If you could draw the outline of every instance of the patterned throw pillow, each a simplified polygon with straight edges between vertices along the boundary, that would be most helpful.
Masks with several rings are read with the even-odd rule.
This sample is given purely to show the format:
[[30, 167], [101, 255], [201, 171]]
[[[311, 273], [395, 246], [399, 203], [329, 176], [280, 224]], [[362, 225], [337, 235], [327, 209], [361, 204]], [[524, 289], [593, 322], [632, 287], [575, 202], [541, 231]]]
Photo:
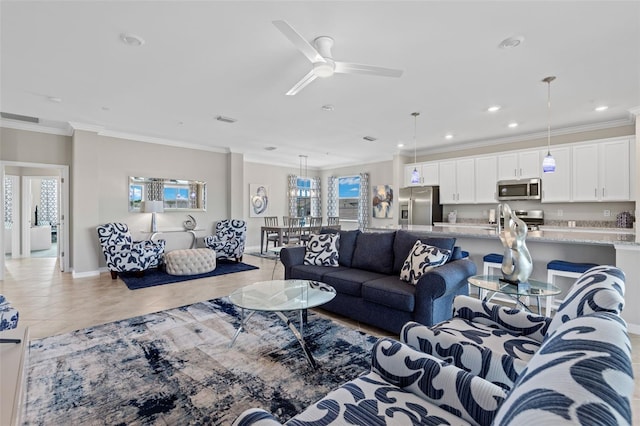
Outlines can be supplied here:
[[312, 234], [307, 242], [304, 260], [304, 265], [315, 265], [336, 267], [339, 266], [338, 260], [339, 260], [338, 248], [340, 234]]
[[404, 263], [400, 273], [400, 279], [410, 283], [416, 285], [420, 277], [435, 267], [445, 264], [451, 255], [451, 251], [424, 244], [419, 240], [417, 240]]

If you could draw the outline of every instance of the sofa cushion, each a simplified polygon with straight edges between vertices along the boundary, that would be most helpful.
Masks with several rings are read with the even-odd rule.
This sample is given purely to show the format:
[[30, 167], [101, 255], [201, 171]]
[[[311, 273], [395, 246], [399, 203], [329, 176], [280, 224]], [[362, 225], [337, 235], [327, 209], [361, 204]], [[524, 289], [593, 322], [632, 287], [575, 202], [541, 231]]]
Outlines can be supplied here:
[[379, 273], [357, 269], [340, 267], [340, 269], [336, 271], [333, 269], [324, 275], [322, 279], [323, 282], [332, 286], [338, 293], [351, 295], [357, 297], [361, 297], [361, 285], [365, 282], [385, 277], [385, 275]]
[[391, 274], [393, 270], [393, 248], [395, 232], [384, 232], [382, 233], [360, 233], [357, 237], [356, 245], [352, 262], [352, 267], [383, 274]]
[[325, 282], [323, 280], [324, 275], [330, 272], [335, 272], [339, 270], [343, 270], [347, 268], [337, 266], [339, 267], [331, 267], [315, 265], [296, 265], [291, 267], [291, 272], [290, 279], [305, 279]]
[[396, 233], [393, 245], [393, 252], [394, 260], [392, 274], [399, 274], [408, 255], [417, 240], [419, 240], [423, 243], [453, 252], [456, 239], [451, 237], [434, 237], [430, 234], [422, 233], [415, 233], [402, 230], [398, 230]]
[[400, 273], [400, 279], [411, 284], [416, 285], [419, 279], [425, 274], [434, 268], [447, 262], [451, 254], [449, 250], [441, 249], [437, 247], [424, 244], [419, 240], [417, 240], [405, 261]]
[[387, 276], [382, 278], [365, 282], [362, 286], [362, 298], [366, 301], [371, 302], [392, 308], [398, 310], [406, 312], [413, 312], [415, 307], [415, 286], [409, 284], [400, 280], [397, 276]]
[[356, 229], [357, 230], [345, 231], [339, 231], [340, 238], [339, 245], [339, 255], [338, 259], [339, 265], [348, 267], [352, 267], [352, 261], [358, 235], [361, 234], [361, 231]]
[[306, 245], [304, 264], [309, 265], [316, 265], [336, 267], [338, 266], [338, 247], [340, 236], [339, 234], [311, 234]]

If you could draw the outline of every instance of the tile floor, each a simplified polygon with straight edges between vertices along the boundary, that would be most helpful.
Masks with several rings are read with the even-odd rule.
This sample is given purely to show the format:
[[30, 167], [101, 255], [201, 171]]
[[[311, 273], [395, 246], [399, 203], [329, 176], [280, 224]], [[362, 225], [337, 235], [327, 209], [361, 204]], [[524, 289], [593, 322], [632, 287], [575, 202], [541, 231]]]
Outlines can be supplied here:
[[[131, 291], [120, 279], [112, 280], [108, 271], [95, 277], [72, 279], [71, 274], [59, 272], [56, 258], [6, 259], [5, 281], [0, 281], [0, 291], [20, 312], [20, 324], [29, 326], [31, 339], [46, 337], [117, 320], [146, 314], [210, 299], [226, 296], [235, 289], [253, 282], [271, 279], [273, 273], [276, 279], [283, 276], [282, 265], [269, 259], [246, 255], [243, 261], [261, 268], [256, 270]], [[640, 424], [640, 335], [631, 335], [633, 354], [633, 366], [636, 384], [632, 407], [634, 411], [634, 424]], [[387, 332], [335, 315], [320, 311], [339, 322], [377, 336], [392, 336]]]

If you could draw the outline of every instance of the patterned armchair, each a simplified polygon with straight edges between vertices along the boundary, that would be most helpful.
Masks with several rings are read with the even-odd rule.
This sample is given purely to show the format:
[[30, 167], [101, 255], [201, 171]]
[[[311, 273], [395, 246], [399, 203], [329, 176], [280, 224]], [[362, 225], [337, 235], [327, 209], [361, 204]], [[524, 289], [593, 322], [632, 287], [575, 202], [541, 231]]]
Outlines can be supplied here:
[[116, 279], [118, 272], [141, 272], [153, 267], [158, 267], [163, 264], [164, 252], [166, 240], [150, 241], [148, 240], [136, 242], [133, 241], [127, 225], [123, 223], [110, 223], [96, 227], [99, 239], [107, 264], [107, 266], [111, 273], [112, 278]]
[[[596, 312], [564, 322], [544, 341], [510, 391], [435, 357], [388, 338], [382, 338], [373, 346], [371, 357], [371, 371], [346, 383], [285, 423], [291, 426], [302, 426], [364, 424], [372, 426], [396, 424], [502, 426], [516, 426], [532, 424], [543, 426], [594, 424], [611, 426], [632, 425], [631, 402], [634, 390], [634, 383], [630, 341], [624, 320], [618, 315], [607, 312]], [[234, 422], [234, 426], [255, 426], [281, 425], [274, 415], [259, 408], [252, 408], [242, 413]]]
[[17, 309], [13, 308], [9, 302], [6, 299], [4, 295], [0, 294], [0, 331], [13, 329], [17, 327], [19, 318], [19, 313]]
[[245, 220], [221, 220], [216, 225], [216, 234], [213, 236], [206, 236], [203, 241], [208, 248], [215, 250], [216, 254], [216, 258], [234, 259], [238, 262], [242, 260], [245, 247], [245, 243], [247, 228]]
[[619, 316], [624, 305], [625, 277], [621, 270], [612, 266], [597, 266], [588, 270], [573, 284], [555, 316], [550, 318], [465, 296], [458, 296], [454, 301], [454, 318], [429, 327], [414, 322], [405, 324], [400, 336], [403, 342], [423, 352], [433, 355], [509, 390], [548, 337], [565, 322], [596, 312], [607, 312]]

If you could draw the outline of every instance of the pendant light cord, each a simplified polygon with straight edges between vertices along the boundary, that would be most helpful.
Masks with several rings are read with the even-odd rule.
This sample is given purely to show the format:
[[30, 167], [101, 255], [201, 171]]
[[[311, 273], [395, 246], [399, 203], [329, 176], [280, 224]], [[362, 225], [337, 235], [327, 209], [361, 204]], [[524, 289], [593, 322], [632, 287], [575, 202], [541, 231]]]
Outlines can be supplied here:
[[548, 147], [548, 151], [547, 156], [550, 156], [550, 143], [551, 121], [551, 88], [550, 90], [551, 82], [556, 79], [555, 78], [554, 76], [546, 77], [546, 78], [542, 80], [548, 84], [548, 103], [547, 101], [548, 109], [547, 113], [548, 117], [548, 127], [547, 131]]
[[417, 139], [416, 134], [417, 136], [417, 118], [420, 113], [418, 112], [414, 112], [411, 114], [414, 118], [414, 163], [417, 163], [417, 152], [416, 154], [417, 148]]

